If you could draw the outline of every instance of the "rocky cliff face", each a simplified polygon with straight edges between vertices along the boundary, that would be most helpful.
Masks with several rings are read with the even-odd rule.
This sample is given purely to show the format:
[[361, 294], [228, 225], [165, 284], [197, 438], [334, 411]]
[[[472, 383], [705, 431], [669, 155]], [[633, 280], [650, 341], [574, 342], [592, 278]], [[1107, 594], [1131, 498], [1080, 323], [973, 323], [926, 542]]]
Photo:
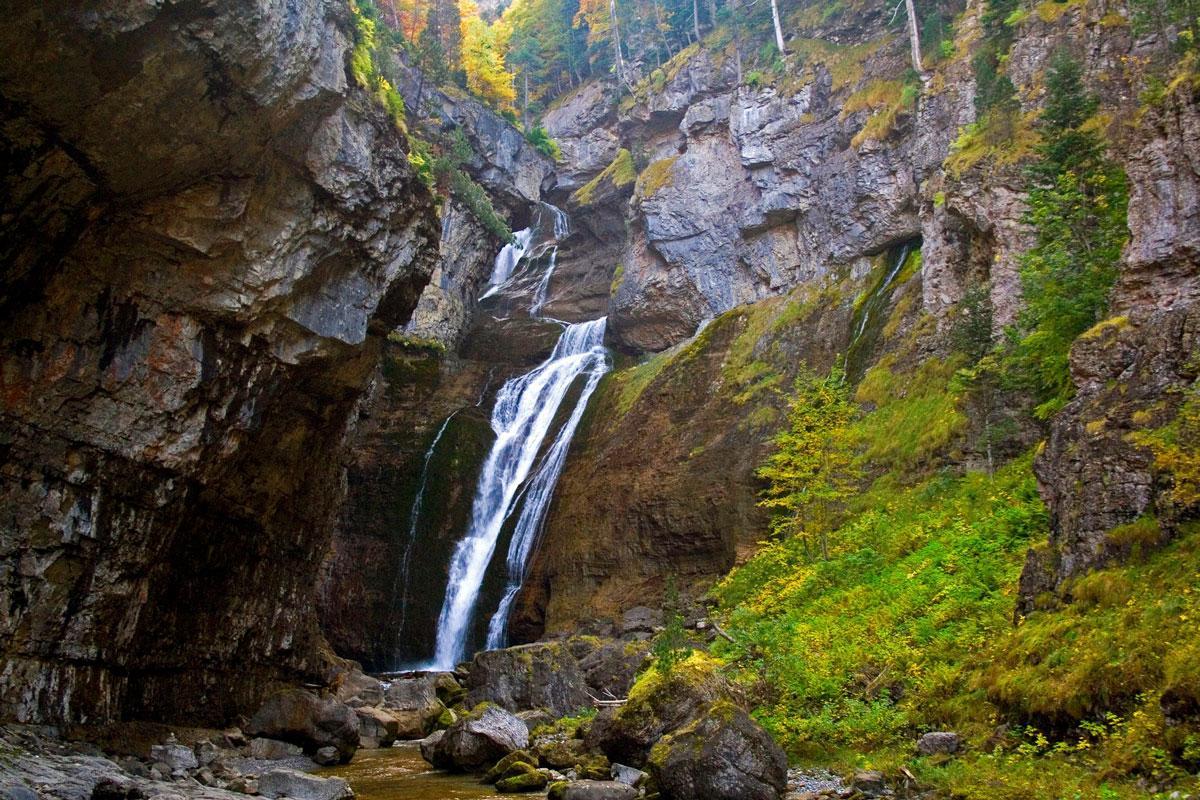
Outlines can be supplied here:
[[[478, 304], [503, 243], [458, 199], [445, 201], [436, 267], [403, 334], [386, 344], [349, 447], [346, 500], [338, 517], [332, 550], [323, 570], [320, 595], [321, 624], [335, 650], [374, 669], [388, 670], [427, 659], [432, 650], [452, 549], [467, 527], [478, 470], [494, 437], [489, 424], [491, 397], [504, 380], [529, 368], [550, 353], [560, 328], [529, 319], [527, 312], [536, 278], [517, 276], [511, 289]], [[513, 227], [531, 226], [540, 230], [535, 249], [542, 253], [553, 231], [553, 215], [541, 202], [543, 188], [554, 184], [553, 166], [514, 126], [473, 98], [425, 86], [421, 87], [422, 126], [460, 132], [472, 155], [462, 168], [480, 184]], [[414, 110], [420, 75], [410, 72], [402, 89]], [[510, 319], [511, 307], [522, 311]]]
[[1129, 211], [1130, 238], [1112, 300], [1114, 317], [1079, 339], [1071, 350], [1071, 374], [1078, 396], [1053, 420], [1045, 451], [1035, 463], [1042, 491], [1052, 514], [1052, 533], [1049, 545], [1031, 550], [1021, 583], [1021, 608], [1035, 607], [1044, 594], [1060, 589], [1066, 580], [1129, 555], [1131, 545], [1112, 531], [1145, 515], [1158, 523], [1146, 547], [1171, 539], [1184, 511], [1170, 503], [1170, 480], [1155, 468], [1153, 454], [1136, 435], [1171, 422], [1200, 371], [1200, 165], [1197, 103], [1171, 98], [1163, 107], [1152, 111], [1128, 146], [1125, 162], [1131, 189]]
[[[761, 530], [753, 472], [777, 423], [735, 380], [739, 371], [785, 383], [793, 372], [768, 358], [778, 335], [753, 334], [753, 359], [736, 356], [721, 333], [730, 319], [755, 318], [761, 311], [727, 310], [806, 287], [841, 286], [825, 302], [825, 313], [790, 322], [824, 331], [814, 340], [792, 340], [787, 357], [823, 368], [864, 331], [868, 340], [852, 347], [852, 378], [883, 355], [918, 360], [944, 353], [964, 293], [985, 285], [995, 333], [1014, 321], [1020, 305], [1020, 255], [1033, 243], [1023, 219], [1025, 179], [1019, 167], [952, 157], [957, 132], [975, 119], [973, 69], [965, 52], [941, 62], [913, 108], [872, 105], [871, 94], [906, 69], [905, 42], [882, 32], [881, 20], [856, 18], [853, 29], [821, 30], [792, 43], [805, 65], [788, 89], [736, 87], [731, 64], [704, 51], [685, 54], [643, 83], [615, 110], [603, 91], [589, 88], [573, 94], [547, 115], [546, 126], [576, 160], [563, 183], [576, 187], [576, 217], [623, 218], [628, 231], [615, 271], [609, 318], [618, 347], [656, 351], [690, 338], [704, 319], [718, 320], [686, 346], [689, 370], [675, 370], [675, 351], [613, 376], [601, 392], [562, 479], [521, 613], [525, 634], [568, 627], [587, 613], [611, 614], [653, 595], [673, 573], [695, 587], [717, 578]], [[1130, 180], [1130, 241], [1110, 306], [1124, 321], [1077, 345], [1071, 364], [1079, 396], [1054, 422], [1036, 469], [1053, 519], [1053, 543], [1032, 553], [1023, 586], [1024, 602], [1123, 552], [1105, 539], [1108, 530], [1148, 513], [1164, 517], [1162, 539], [1173, 529], [1150, 453], [1127, 435], [1169, 421], [1195, 375], [1196, 209], [1195, 102], [1183, 93], [1136, 123], [1110, 133]], [[1099, 5], [1078, 4], [1018, 24], [1008, 68], [1028, 114], [1040, 107], [1039, 87], [1051, 53], [1065, 45], [1082, 58], [1088, 81], [1117, 116], [1138, 95], [1126, 63], [1154, 53], [1154, 39], [1136, 40]], [[864, 259], [906, 242], [921, 242], [921, 270], [883, 305], [888, 324], [837, 308], [864, 285], [844, 282], [847, 275], [864, 275]], [[635, 173], [614, 203], [613, 171], [621, 147], [630, 152]], [[959, 20], [957, 38], [967, 42], [980, 35], [978, 11], [972, 8]], [[597, 174], [602, 202], [578, 203]], [[744, 434], [751, 418], [759, 423], [758, 436]], [[909, 344], [898, 330], [921, 331]]]
[[272, 5], [194, 1], [159, 7], [53, 3], [6, 7], [0, 84], [4, 191], [0, 413], [0, 580], [5, 601], [0, 616], [0, 714], [24, 720], [95, 721], [138, 715], [218, 723], [252, 706], [270, 684], [284, 678], [326, 682], [334, 663], [315, 624], [314, 585], [341, 493], [340, 453], [349, 420], [377, 359], [382, 335], [406, 321], [433, 266], [436, 238], [430, 197], [408, 167], [405, 141], [389, 118], [346, 80], [351, 25], [342, 4], [324, 0]]

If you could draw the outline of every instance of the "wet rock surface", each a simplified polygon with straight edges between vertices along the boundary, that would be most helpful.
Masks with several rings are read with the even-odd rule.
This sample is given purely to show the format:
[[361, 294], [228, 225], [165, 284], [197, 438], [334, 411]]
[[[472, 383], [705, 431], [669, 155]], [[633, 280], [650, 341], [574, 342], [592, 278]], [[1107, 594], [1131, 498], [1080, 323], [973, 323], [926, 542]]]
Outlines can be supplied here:
[[188, 730], [188, 741], [177, 740], [172, 732], [164, 743], [145, 744], [135, 730], [132, 735], [114, 734], [121, 750], [140, 750], [140, 755], [113, 753], [85, 741], [65, 741], [54, 727], [8, 726], [0, 729], [0, 742], [6, 749], [5, 763], [0, 769], [0, 786], [12, 800], [51, 798], [55, 800], [133, 800], [174, 797], [190, 800], [232, 800], [250, 795], [292, 798], [296, 800], [342, 800], [354, 796], [344, 780], [307, 774], [318, 765], [306, 757], [255, 759], [252, 746], [229, 747], [219, 731]]
[[236, 713], [250, 713], [279, 680], [327, 683], [337, 669], [317, 629], [312, 590], [341, 493], [339, 454], [352, 412], [376, 361], [381, 336], [406, 320], [432, 267], [433, 203], [408, 166], [403, 137], [381, 108], [347, 81], [345, 57], [353, 35], [344, 5], [322, 0], [285, 6], [181, 4], [110, 9], [96, 16], [65, 2], [13, 10], [3, 30], [4, 183], [14, 219], [0, 235], [6, 256], [0, 348], [4, 465], [0, 470], [5, 596], [25, 599], [0, 621], [0, 714], [21, 720], [96, 721], [134, 715], [220, 724]]
[[529, 742], [528, 729], [522, 721], [507, 711], [490, 704], [481, 704], [450, 726], [434, 745], [432, 764], [436, 766], [462, 771], [481, 771], [489, 768], [501, 759], [513, 752], [527, 747]]

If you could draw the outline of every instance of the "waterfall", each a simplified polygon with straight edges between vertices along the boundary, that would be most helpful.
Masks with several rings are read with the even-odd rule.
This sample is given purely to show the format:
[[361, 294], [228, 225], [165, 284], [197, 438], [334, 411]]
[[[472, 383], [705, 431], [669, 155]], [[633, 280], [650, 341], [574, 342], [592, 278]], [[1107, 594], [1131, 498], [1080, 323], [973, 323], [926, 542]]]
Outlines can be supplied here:
[[423, 498], [428, 482], [431, 461], [437, 446], [457, 411], [448, 416], [442, 423], [425, 454], [417, 489], [409, 515], [409, 531], [401, 562], [400, 570], [397, 576], [397, 585], [400, 589], [401, 601], [397, 633], [402, 635], [405, 627], [409, 594], [407, 588], [413, 547], [417, 537], [419, 521]]
[[[524, 581], [528, 561], [546, 515], [554, 489], [564, 464], [569, 445], [590, 398], [600, 380], [608, 370], [608, 363], [601, 353], [587, 373], [587, 379], [570, 417], [564, 424], [534, 477], [527, 486], [523, 507], [507, 552], [506, 561], [508, 580], [503, 597], [489, 624], [486, 645], [488, 649], [504, 647], [507, 630], [507, 621], [513, 603]], [[601, 323], [600, 340], [603, 336], [603, 319], [596, 321]]]
[[548, 257], [548, 265], [535, 291], [533, 302], [530, 309], [531, 315], [535, 316], [539, 315], [546, 302], [549, 285], [552, 276], [556, 266], [557, 252], [558, 248], [555, 246], [551, 248]]
[[548, 203], [542, 202], [542, 206], [550, 212], [554, 216], [553, 231], [553, 236], [556, 241], [561, 241], [567, 237], [570, 233], [569, 220], [565, 212], [553, 205]]
[[849, 375], [851, 368], [851, 358], [863, 341], [874, 312], [881, 312], [885, 310], [893, 288], [892, 284], [902, 269], [914, 247], [913, 242], [907, 241], [899, 248], [898, 255], [889, 272], [876, 284], [871, 288], [852, 318], [853, 329], [848, 347], [843, 358], [843, 370]]
[[[504, 522], [512, 512], [518, 492], [528, 478], [560, 406], [576, 379], [586, 374], [586, 382], [569, 420], [563, 425], [528, 488], [513, 545], [509, 548], [509, 585], [519, 581], [567, 451], [571, 439], [590, 395], [609, 364], [603, 345], [606, 317], [566, 326], [549, 358], [527, 373], [505, 383], [498, 393], [490, 424], [497, 437], [483, 465], [475, 495], [469, 529], [452, 556], [445, 598], [438, 622], [435, 666], [448, 669], [465, 656], [469, 633], [487, 568], [494, 554]], [[499, 623], [497, 637], [503, 637], [503, 622]], [[506, 594], [506, 607], [513, 602]]]
[[535, 229], [531, 227], [514, 233], [513, 240], [505, 245], [497, 255], [489, 281], [489, 288], [479, 299], [481, 300], [495, 293], [508, 279], [512, 274], [516, 266], [528, 249], [535, 233]]

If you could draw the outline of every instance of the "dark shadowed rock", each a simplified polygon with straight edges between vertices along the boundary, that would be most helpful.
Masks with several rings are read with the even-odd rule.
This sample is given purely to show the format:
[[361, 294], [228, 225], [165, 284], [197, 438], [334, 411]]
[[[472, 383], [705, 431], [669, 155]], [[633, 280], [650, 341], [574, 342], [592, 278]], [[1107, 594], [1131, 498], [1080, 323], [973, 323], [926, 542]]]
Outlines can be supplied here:
[[[407, 319], [434, 264], [437, 233], [432, 197], [415, 176], [403, 133], [374, 99], [347, 77], [354, 27], [344, 2], [210, 3], [203, 0], [83, 8], [74, 2], [51, 1], [8, 8], [0, 32], [4, 222], [0, 364], [5, 386], [0, 422], [5, 468], [0, 476], [0, 506], [7, 510], [0, 568], [9, 591], [28, 599], [4, 624], [0, 714], [26, 720], [99, 723], [124, 717], [221, 725], [253, 710], [284, 679], [326, 684], [341, 667], [317, 633], [314, 591], [342, 490], [340, 454], [348, 425], [373, 369], [383, 336]], [[53, 570], [19, 568], [30, 557], [56, 564]]]
[[957, 733], [941, 731], [926, 733], [917, 740], [917, 750], [920, 755], [949, 754], [957, 752], [961, 746], [961, 738]]
[[321, 747], [330, 746], [337, 748], [343, 762], [349, 761], [360, 744], [359, 719], [355, 711], [331, 696], [319, 697], [308, 692], [297, 690], [289, 690], [272, 695], [258, 710], [247, 725], [247, 730], [250, 734], [280, 739], [302, 746], [306, 752], [314, 752]]
[[576, 660], [560, 641], [527, 645], [478, 653], [473, 660], [468, 681], [468, 703], [492, 702], [512, 712], [540, 708], [557, 717], [570, 714], [590, 705], [584, 676]]

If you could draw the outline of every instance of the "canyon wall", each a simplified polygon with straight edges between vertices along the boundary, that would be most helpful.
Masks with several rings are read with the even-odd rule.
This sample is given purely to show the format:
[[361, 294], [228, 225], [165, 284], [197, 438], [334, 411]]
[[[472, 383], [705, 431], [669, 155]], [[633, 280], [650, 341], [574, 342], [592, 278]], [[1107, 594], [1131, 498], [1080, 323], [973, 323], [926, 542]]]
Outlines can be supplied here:
[[[946, 355], [961, 300], [972, 287], [987, 287], [986, 303], [996, 335], [1015, 320], [1021, 304], [1019, 261], [1034, 239], [1024, 220], [1026, 178], [1019, 165], [960, 156], [953, 142], [976, 117], [970, 49], [962, 45], [926, 78], [919, 99], [881, 127], [872, 122], [886, 110], [864, 98], [907, 68], [907, 42], [870, 15], [816, 27], [792, 40], [800, 77], [785, 87], [737, 86], [731, 58], [701, 50], [683, 54], [644, 81], [616, 108], [606, 92], [586, 86], [548, 112], [545, 125], [576, 160], [568, 177], [573, 215], [623, 219], [629, 233], [616, 257], [610, 311], [615, 346], [626, 350], [666, 352], [609, 377], [598, 395], [564, 473], [514, 626], [526, 638], [569, 628], [593, 614], [608, 616], [660, 596], [670, 575], [695, 592], [703, 591], [760, 540], [765, 530], [754, 473], [782, 419], [777, 389], [787, 389], [799, 363], [824, 371], [841, 352], [853, 381], [884, 358], [889, 370]], [[1139, 78], [1128, 66], [1160, 53], [1156, 37], [1135, 38], [1105, 3], [1051, 4], [1017, 25], [1007, 73], [1019, 88], [1023, 114], [1037, 114], [1049, 58], [1064, 47], [1082, 61], [1089, 87], [1101, 97], [1113, 153], [1130, 177], [1130, 239], [1110, 306], [1121, 323], [1077, 343], [1071, 360], [1077, 398], [1043, 430], [1019, 429], [1011, 448], [1050, 438], [1035, 465], [1052, 518], [1052, 542], [1033, 551], [1022, 584], [1023, 603], [1129, 550], [1106, 540], [1108, 530], [1146, 514], [1158, 514], [1167, 541], [1175, 523], [1151, 453], [1128, 434], [1170, 421], [1196, 374], [1197, 177], [1193, 119], [1197, 101], [1185, 90], [1134, 118]], [[920, 243], [920, 270], [888, 291], [872, 320], [860, 311], [880, 266], [867, 263], [907, 243]], [[937, 463], [980, 466], [979, 426], [973, 418]], [[980, 36], [979, 9], [969, 9], [957, 22], [956, 40], [969, 43]], [[623, 147], [633, 163], [622, 189], [612, 167]], [[785, 324], [770, 323], [780, 302], [795, 308]], [[741, 346], [730, 347], [731, 326], [744, 326]]]
[[317, 628], [314, 586], [343, 490], [341, 454], [351, 416], [375, 366], [384, 334], [407, 321], [435, 263], [437, 232], [432, 197], [409, 168], [404, 135], [371, 97], [347, 81], [352, 25], [347, 7], [333, 0], [281, 4], [185, 2], [163, 5], [5, 3], [0, 72], [4, 201], [0, 350], [0, 580], [4, 600], [0, 613], [0, 715], [21, 720], [87, 722], [136, 717], [218, 724], [251, 708], [275, 681], [327, 682], [338, 665]]

